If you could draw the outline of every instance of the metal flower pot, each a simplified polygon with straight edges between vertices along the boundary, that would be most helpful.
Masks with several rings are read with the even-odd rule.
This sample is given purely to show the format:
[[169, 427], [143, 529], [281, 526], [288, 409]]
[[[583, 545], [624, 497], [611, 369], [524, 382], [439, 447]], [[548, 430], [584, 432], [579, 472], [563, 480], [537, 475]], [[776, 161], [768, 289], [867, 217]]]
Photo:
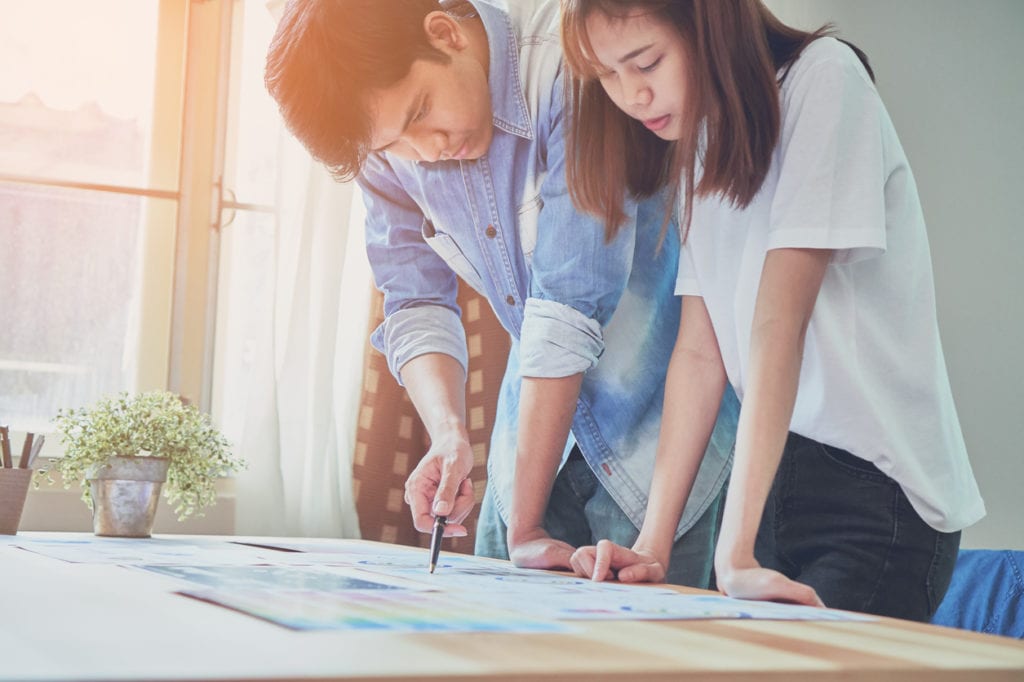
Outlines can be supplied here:
[[169, 459], [165, 457], [141, 456], [115, 456], [104, 466], [92, 472], [88, 479], [93, 503], [93, 521], [94, 533], [98, 536], [108, 536], [146, 538], [151, 536], [162, 483], [166, 480]]

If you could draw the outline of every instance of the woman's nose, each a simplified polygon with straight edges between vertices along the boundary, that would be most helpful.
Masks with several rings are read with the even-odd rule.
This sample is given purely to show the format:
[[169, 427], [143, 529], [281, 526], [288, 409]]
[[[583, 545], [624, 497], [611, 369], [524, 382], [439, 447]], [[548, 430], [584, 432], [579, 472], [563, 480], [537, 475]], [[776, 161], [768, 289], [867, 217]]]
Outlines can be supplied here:
[[624, 96], [628, 105], [634, 107], [643, 107], [649, 105], [652, 100], [652, 92], [645, 80], [637, 78], [632, 78], [623, 80]]

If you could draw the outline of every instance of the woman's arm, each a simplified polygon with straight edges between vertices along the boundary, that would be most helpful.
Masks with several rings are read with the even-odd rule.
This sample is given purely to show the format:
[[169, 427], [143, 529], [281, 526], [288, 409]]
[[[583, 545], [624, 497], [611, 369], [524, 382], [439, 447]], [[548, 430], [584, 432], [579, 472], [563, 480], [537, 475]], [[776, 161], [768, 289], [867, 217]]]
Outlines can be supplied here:
[[809, 604], [822, 604], [813, 589], [788, 579], [776, 572], [760, 568], [754, 556], [754, 544], [764, 508], [787, 439], [799, 382], [806, 332], [832, 251], [788, 248], [768, 251], [762, 273], [752, 323], [748, 381], [745, 388], [737, 436], [736, 456], [715, 558], [718, 585], [727, 595], [745, 598], [780, 600]]
[[664, 403], [654, 472], [647, 510], [641, 532], [631, 551], [604, 539], [596, 547], [582, 548], [573, 558], [573, 567], [578, 573], [600, 580], [610, 577], [613, 570], [623, 582], [663, 582], [668, 567], [676, 529], [716, 421], [727, 379], [714, 330], [703, 299], [699, 297], [683, 296], [680, 327], [667, 372]]

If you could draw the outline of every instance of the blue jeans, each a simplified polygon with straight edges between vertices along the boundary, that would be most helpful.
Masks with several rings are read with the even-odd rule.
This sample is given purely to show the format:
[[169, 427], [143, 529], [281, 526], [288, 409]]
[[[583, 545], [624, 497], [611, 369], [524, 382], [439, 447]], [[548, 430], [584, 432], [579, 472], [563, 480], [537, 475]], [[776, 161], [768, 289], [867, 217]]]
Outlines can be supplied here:
[[[639, 532], [600, 484], [582, 456], [575, 449], [556, 478], [545, 515], [544, 528], [552, 537], [576, 547], [595, 544], [598, 540], [606, 538], [629, 548], [635, 541]], [[724, 489], [693, 527], [674, 543], [666, 582], [708, 589], [712, 580], [713, 555], [724, 497]], [[477, 555], [509, 559], [506, 536], [507, 529], [498, 512], [489, 486], [483, 498], [476, 531], [475, 551]]]
[[778, 570], [790, 578], [813, 587], [828, 607], [928, 622], [948, 588], [959, 548], [960, 532], [944, 533], [933, 529], [921, 519], [898, 484], [871, 463], [841, 449], [790, 433], [764, 512], [754, 552], [762, 566]]
[[935, 624], [1024, 639], [1024, 550], [987, 550], [975, 549], [960, 551], [949, 590], [931, 622]]

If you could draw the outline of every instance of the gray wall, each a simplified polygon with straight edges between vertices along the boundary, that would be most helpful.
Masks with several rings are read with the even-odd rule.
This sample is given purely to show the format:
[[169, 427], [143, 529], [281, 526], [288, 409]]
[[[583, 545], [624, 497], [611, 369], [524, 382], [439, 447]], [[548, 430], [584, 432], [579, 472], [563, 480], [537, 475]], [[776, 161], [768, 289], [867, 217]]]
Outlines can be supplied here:
[[917, 181], [928, 227], [935, 275], [941, 333], [956, 403], [973, 465], [988, 511], [988, 517], [964, 532], [963, 547], [1024, 548], [1024, 357], [1024, 233], [1020, 211], [1024, 194], [1024, 56], [1024, 1], [1014, 0], [766, 0], [766, 4], [787, 24], [810, 29], [834, 21], [840, 35], [861, 47], [870, 57], [880, 90], [908, 156]]

